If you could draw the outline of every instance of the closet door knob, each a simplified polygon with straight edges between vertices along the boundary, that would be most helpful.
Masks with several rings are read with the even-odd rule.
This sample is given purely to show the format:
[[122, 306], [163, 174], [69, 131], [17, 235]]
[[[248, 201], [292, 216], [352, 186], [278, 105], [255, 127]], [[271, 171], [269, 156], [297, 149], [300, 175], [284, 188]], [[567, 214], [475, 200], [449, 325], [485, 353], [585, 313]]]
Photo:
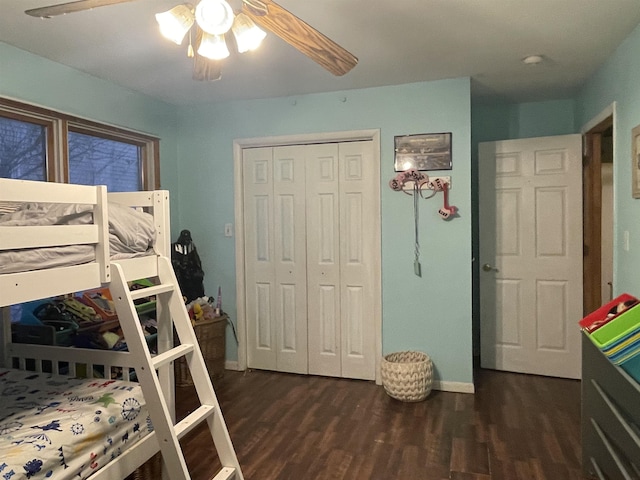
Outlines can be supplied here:
[[487, 272], [494, 271], [498, 272], [498, 269], [491, 266], [490, 264], [486, 263], [482, 266], [483, 271]]

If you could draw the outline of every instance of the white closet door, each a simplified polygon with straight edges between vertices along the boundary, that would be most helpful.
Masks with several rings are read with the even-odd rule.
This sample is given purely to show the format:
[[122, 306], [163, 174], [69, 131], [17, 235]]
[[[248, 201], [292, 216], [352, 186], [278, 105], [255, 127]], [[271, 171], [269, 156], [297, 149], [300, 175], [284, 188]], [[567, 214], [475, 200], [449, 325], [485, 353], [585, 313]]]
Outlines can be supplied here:
[[307, 347], [306, 288], [305, 196], [304, 159], [302, 147], [289, 147], [245, 149], [244, 154], [245, 252], [248, 330], [248, 367], [298, 373], [308, 373]]
[[379, 258], [379, 242], [378, 165], [373, 165], [373, 142], [368, 141], [296, 146], [253, 148], [243, 150], [243, 182], [244, 194], [247, 339], [247, 361], [249, 367], [282, 371], [375, 380], [375, 305], [379, 303], [379, 268], [373, 258]]
[[375, 185], [372, 164], [373, 149], [372, 142], [352, 142], [339, 144], [313, 145], [307, 155], [307, 254], [309, 353], [309, 372], [313, 374], [375, 380], [374, 283], [373, 261], [377, 224], [375, 202]]
[[340, 179], [340, 258], [341, 334], [342, 377], [375, 380], [375, 373], [374, 292], [374, 272], [373, 265], [376, 231], [379, 221], [375, 216], [378, 209], [373, 205], [376, 201], [373, 162], [373, 146], [371, 141], [346, 143], [340, 144], [339, 151]]
[[272, 161], [273, 149], [269, 147], [247, 149], [243, 151], [244, 228], [247, 233], [245, 237], [245, 260], [247, 335], [247, 362], [249, 367], [275, 370], [277, 365], [276, 319], [274, 303], [276, 284], [274, 261], [273, 220], [273, 184]]
[[340, 277], [340, 209], [338, 144], [310, 145], [306, 156], [307, 235], [308, 326], [309, 330], [309, 373], [330, 376], [342, 376]]
[[275, 304], [277, 359], [277, 371], [297, 373], [308, 373], [307, 339], [307, 304], [306, 259], [305, 204], [305, 146], [286, 146], [274, 148], [273, 157], [274, 199], [274, 217], [273, 226], [274, 232]]

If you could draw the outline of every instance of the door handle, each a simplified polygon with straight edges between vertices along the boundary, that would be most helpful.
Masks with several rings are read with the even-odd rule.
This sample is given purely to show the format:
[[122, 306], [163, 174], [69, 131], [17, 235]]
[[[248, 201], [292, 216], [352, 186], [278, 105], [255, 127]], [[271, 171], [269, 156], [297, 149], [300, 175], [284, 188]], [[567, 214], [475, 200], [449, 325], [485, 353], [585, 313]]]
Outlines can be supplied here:
[[491, 266], [490, 264], [486, 263], [482, 265], [482, 270], [486, 272], [488, 272], [493, 271], [498, 272], [498, 269]]

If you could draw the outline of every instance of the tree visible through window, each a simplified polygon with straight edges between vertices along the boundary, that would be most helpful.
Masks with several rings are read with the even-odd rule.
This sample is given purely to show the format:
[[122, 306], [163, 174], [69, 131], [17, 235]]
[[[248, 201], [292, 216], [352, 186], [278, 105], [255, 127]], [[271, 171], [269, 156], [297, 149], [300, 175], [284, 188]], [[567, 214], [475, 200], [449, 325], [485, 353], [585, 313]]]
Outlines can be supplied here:
[[0, 177], [7, 178], [35, 180], [46, 180], [46, 127], [41, 125], [13, 119], [0, 116]]
[[140, 152], [140, 147], [131, 144], [70, 131], [68, 136], [69, 144], [69, 174], [71, 183], [90, 185], [107, 185], [109, 191], [135, 191], [141, 189], [141, 180], [140, 167], [141, 163]]

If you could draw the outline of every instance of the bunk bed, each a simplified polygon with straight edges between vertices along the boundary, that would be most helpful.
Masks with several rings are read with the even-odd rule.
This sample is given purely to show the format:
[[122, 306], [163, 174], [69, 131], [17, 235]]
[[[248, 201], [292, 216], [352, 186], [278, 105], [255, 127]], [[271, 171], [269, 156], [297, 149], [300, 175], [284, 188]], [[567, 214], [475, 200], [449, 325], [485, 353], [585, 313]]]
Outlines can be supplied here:
[[[242, 475], [203, 359], [185, 309], [170, 262], [169, 195], [167, 191], [108, 193], [105, 187], [0, 179], [0, 245], [0, 305], [2, 309], [0, 371], [0, 475], [14, 474], [11, 478], [64, 478], [123, 479], [161, 450], [165, 472], [171, 478], [190, 478], [178, 440], [202, 421], [207, 421], [223, 468], [215, 478], [242, 480]], [[129, 351], [95, 350], [12, 342], [10, 306], [34, 300], [100, 288], [110, 287]], [[143, 296], [129, 291], [128, 281], [152, 278], [157, 285], [146, 289], [158, 299], [158, 355], [150, 355], [135, 309], [134, 299]], [[187, 359], [202, 405], [185, 419], [175, 424], [173, 361], [183, 356]], [[180, 345], [173, 347], [174, 327], [177, 332]], [[62, 444], [52, 444], [59, 437]]]

